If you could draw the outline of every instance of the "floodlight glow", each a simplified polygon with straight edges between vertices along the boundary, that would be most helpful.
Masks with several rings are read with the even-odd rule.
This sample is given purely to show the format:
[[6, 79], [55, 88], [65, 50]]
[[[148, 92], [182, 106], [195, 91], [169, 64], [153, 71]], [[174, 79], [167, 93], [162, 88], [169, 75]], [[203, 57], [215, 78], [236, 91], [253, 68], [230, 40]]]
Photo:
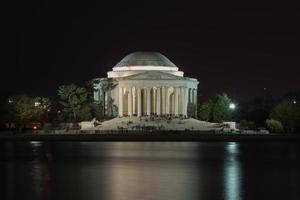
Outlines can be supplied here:
[[234, 110], [236, 107], [237, 106], [233, 103], [230, 103], [229, 106], [230, 109]]
[[8, 102], [9, 104], [13, 103], [13, 99], [10, 97], [8, 100]]

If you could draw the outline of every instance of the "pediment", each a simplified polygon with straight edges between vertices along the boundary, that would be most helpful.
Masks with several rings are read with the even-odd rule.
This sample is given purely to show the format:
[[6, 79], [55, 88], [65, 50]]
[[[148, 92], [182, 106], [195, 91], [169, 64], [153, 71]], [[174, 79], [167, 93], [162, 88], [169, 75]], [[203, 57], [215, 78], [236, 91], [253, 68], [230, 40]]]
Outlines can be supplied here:
[[137, 74], [126, 77], [125, 76], [123, 80], [183, 80], [184, 78], [179, 76], [175, 76], [175, 75], [159, 71], [153, 71], [149, 72], [144, 72]]

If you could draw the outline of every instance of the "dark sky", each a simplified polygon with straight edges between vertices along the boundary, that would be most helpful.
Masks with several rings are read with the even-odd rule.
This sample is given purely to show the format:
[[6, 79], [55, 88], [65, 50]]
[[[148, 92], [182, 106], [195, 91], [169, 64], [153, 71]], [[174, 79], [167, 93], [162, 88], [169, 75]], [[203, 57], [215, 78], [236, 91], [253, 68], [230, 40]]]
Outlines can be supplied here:
[[163, 54], [179, 67], [188, 76], [196, 78], [200, 81], [199, 86], [204, 99], [218, 93], [226, 92], [232, 97], [245, 100], [266, 93], [276, 95], [280, 95], [289, 91], [300, 89], [300, 25], [300, 11], [295, 5], [271, 4], [234, 4], [213, 2], [213, 4], [203, 3], [192, 3], [185, 1], [181, 3], [161, 1], [110, 1], [94, 3], [81, 2], [45, 1], [22, 1], [9, 6], [5, 21], [6, 28], [5, 47], [8, 62], [2, 62], [0, 80], [0, 90], [10, 90], [24, 94], [55, 96], [57, 89], [59, 85], [72, 83], [81, 84], [90, 79], [97, 77], [105, 77], [107, 72], [126, 55], [135, 51], [157, 51]]

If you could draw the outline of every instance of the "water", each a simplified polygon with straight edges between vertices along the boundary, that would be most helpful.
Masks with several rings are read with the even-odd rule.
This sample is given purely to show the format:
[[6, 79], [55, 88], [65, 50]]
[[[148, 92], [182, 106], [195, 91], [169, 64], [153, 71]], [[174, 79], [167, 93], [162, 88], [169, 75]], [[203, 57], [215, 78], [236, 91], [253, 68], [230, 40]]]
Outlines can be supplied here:
[[19, 142], [17, 143], [1, 143], [0, 150], [0, 199], [55, 199], [74, 200], [78, 199], [117, 200], [151, 200], [158, 199], [165, 200], [223, 199], [227, 200], [250, 199], [284, 199], [289, 200], [300, 199], [300, 145], [296, 143], [230, 143], [172, 142], [168, 143], [162, 142], [130, 142], [126, 143], [118, 142], [54, 142], [50, 143], [36, 142]]

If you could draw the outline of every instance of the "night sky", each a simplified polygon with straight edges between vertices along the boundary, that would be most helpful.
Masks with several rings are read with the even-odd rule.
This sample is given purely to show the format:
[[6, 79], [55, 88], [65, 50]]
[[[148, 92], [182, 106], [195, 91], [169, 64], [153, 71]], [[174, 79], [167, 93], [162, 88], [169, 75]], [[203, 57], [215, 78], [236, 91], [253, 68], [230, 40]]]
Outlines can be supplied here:
[[208, 4], [187, 2], [181, 3], [161, 1], [112, 1], [93, 3], [82, 2], [28, 1], [23, 1], [9, 6], [5, 22], [5, 46], [8, 62], [1, 65], [0, 90], [10, 90], [17, 93], [55, 97], [59, 85], [72, 83], [81, 84], [90, 79], [98, 77], [106, 77], [106, 73], [126, 55], [135, 51], [157, 51], [163, 54], [179, 67], [189, 77], [198, 78], [203, 100], [218, 93], [226, 92], [235, 99], [247, 100], [264, 94], [281, 95], [289, 91], [300, 90], [300, 13], [295, 5], [258, 4], [254, 5], [221, 3]]

